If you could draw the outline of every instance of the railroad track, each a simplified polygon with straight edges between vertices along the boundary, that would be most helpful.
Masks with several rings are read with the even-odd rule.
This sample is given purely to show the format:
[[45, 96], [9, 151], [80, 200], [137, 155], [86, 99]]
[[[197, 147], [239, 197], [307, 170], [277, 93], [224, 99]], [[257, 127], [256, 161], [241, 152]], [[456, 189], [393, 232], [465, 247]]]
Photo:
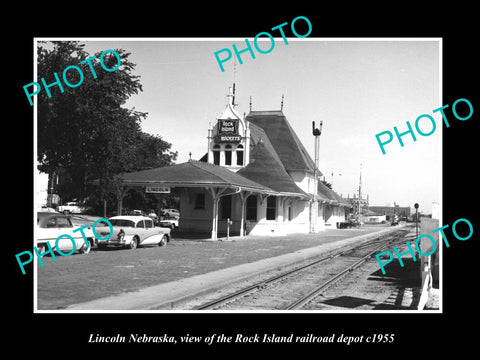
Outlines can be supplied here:
[[392, 233], [384, 235], [354, 247], [345, 248], [323, 257], [285, 271], [281, 273], [244, 287], [223, 296], [194, 307], [195, 310], [206, 310], [213, 309], [217, 310], [244, 309], [281, 310], [293, 310], [300, 309], [331, 286], [339, 281], [371, 258], [375, 254], [401, 241], [405, 242], [404, 236], [409, 232], [410, 228], [402, 228]]

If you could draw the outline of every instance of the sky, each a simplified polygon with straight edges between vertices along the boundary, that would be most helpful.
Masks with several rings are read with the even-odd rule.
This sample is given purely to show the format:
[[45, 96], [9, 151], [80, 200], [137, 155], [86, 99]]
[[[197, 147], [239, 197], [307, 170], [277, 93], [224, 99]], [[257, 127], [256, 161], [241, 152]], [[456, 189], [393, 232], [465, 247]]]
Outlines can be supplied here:
[[[190, 151], [193, 159], [200, 159], [207, 151], [207, 129], [223, 111], [227, 103], [228, 88], [235, 82], [237, 110], [240, 115], [249, 112], [250, 96], [253, 110], [279, 110], [283, 94], [284, 98], [283, 112], [309, 153], [314, 159], [314, 140], [311, 123], [324, 121], [320, 142], [319, 168], [335, 191], [345, 197], [358, 191], [360, 169], [362, 169], [362, 195], [369, 195], [370, 205], [389, 205], [412, 206], [419, 202], [422, 213], [430, 213], [432, 201], [441, 203], [442, 169], [442, 127], [441, 114], [431, 112], [441, 106], [441, 43], [439, 39], [405, 39], [289, 38], [286, 45], [280, 36], [271, 52], [263, 55], [254, 49], [255, 59], [247, 52], [241, 54], [242, 62], [233, 58], [224, 64], [225, 72], [221, 71], [214, 55], [216, 51], [236, 45], [240, 50], [245, 48], [245, 38], [164, 39], [80, 39], [89, 54], [104, 50], [121, 48], [131, 53], [129, 60], [136, 64], [134, 74], [139, 75], [144, 91], [130, 98], [125, 106], [149, 114], [141, 125], [143, 131], [160, 136], [172, 145], [172, 150], [178, 152], [177, 163], [188, 161]], [[395, 125], [401, 133], [407, 130], [407, 120], [414, 129], [416, 118], [426, 113], [436, 120], [436, 130], [430, 137], [417, 134], [415, 143], [410, 135], [403, 136], [404, 148], [396, 138], [384, 148], [387, 154], [383, 155], [374, 135], [387, 130], [392, 132]], [[424, 118], [418, 125], [426, 134], [433, 126]], [[257, 44], [264, 50], [271, 46], [267, 37], [266, 42]]]

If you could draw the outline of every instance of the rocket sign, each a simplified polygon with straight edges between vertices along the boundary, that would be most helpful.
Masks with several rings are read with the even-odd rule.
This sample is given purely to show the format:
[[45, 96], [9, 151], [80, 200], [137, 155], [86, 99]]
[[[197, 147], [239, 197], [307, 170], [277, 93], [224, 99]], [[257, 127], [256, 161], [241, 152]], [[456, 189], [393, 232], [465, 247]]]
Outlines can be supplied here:
[[223, 142], [241, 142], [241, 137], [238, 133], [238, 120], [226, 119], [228, 120], [218, 120], [218, 126], [217, 124], [218, 134], [214, 138], [216, 143]]

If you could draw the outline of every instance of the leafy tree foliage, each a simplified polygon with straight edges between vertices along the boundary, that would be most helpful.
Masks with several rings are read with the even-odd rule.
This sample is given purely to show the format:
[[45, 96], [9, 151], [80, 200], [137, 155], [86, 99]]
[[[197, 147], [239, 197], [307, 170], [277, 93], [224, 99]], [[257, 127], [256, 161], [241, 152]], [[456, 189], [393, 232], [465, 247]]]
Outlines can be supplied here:
[[[120, 56], [121, 66], [111, 73], [103, 69], [100, 64], [100, 52], [93, 55], [97, 58], [83, 64], [81, 62], [93, 56], [83, 50], [84, 45], [75, 41], [54, 41], [52, 46], [43, 43], [38, 49], [38, 78], [44, 77], [47, 84], [55, 82], [54, 72], [61, 79], [64, 92], [56, 85], [49, 88], [52, 97], [48, 97], [44, 88], [38, 95], [37, 155], [40, 171], [48, 173], [64, 173], [63, 186], [59, 187], [59, 195], [66, 200], [83, 199], [92, 193], [92, 189], [87, 187], [90, 181], [95, 179], [100, 181], [95, 193], [101, 199], [106, 199], [112, 196], [116, 186], [115, 175], [124, 172], [172, 164], [177, 154], [170, 151], [171, 145], [158, 136], [143, 133], [140, 128], [141, 121], [146, 118], [147, 113], [125, 108], [125, 103], [130, 97], [143, 91], [139, 76], [132, 74], [136, 65], [129, 60], [129, 53], [122, 49], [114, 49]], [[72, 64], [83, 70], [83, 82], [77, 87], [72, 88], [65, 85], [62, 78], [63, 70]], [[114, 54], [108, 52], [102, 60], [108, 69], [114, 69], [118, 61]], [[66, 72], [67, 79], [70, 84], [80, 83], [80, 74], [74, 70]], [[95, 79], [88, 63], [90, 62], [96, 75]]]

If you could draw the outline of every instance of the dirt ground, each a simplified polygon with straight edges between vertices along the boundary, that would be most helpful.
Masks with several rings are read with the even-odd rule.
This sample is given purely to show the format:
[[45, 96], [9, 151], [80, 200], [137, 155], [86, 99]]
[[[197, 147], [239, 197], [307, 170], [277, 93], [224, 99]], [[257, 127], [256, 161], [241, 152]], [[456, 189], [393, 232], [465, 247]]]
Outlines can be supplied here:
[[[329, 287], [321, 294], [303, 306], [301, 310], [314, 311], [330, 311], [345, 312], [368, 311], [393, 311], [410, 310], [416, 311], [420, 298], [420, 290], [421, 282], [419, 261], [413, 261], [412, 256], [403, 256], [403, 268], [396, 259], [385, 268], [387, 274], [383, 275], [374, 257]], [[263, 289], [216, 308], [217, 311], [244, 310], [280, 310], [297, 298], [303, 292], [308, 292], [309, 283], [314, 283], [323, 278], [330, 273], [335, 274], [335, 268], [341, 269], [345, 267], [339, 259], [339, 264], [326, 262], [319, 267], [283, 280], [277, 285], [273, 284]], [[180, 306], [181, 309], [192, 309], [201, 304], [208, 302], [252, 285], [267, 278], [275, 276], [290, 269], [289, 267], [247, 281], [232, 285], [221, 292], [198, 297]], [[439, 290], [434, 288], [428, 303], [424, 310], [439, 310]], [[407, 248], [405, 244], [396, 246], [400, 252], [406, 252]]]
[[135, 291], [144, 287], [150, 286], [241, 264], [276, 256], [319, 245], [380, 230], [384, 228], [377, 226], [360, 229], [332, 229], [319, 234], [298, 234], [280, 237], [259, 237], [231, 238], [231, 241], [209, 241], [196, 239], [180, 239], [175, 237], [166, 247], [139, 248], [133, 251], [112, 249], [102, 250], [93, 249], [87, 256], [77, 254], [66, 257], [57, 256], [56, 262], [50, 257], [44, 257], [45, 267], [37, 266], [37, 309], [62, 309], [71, 304], [78, 303], [124, 292]]

